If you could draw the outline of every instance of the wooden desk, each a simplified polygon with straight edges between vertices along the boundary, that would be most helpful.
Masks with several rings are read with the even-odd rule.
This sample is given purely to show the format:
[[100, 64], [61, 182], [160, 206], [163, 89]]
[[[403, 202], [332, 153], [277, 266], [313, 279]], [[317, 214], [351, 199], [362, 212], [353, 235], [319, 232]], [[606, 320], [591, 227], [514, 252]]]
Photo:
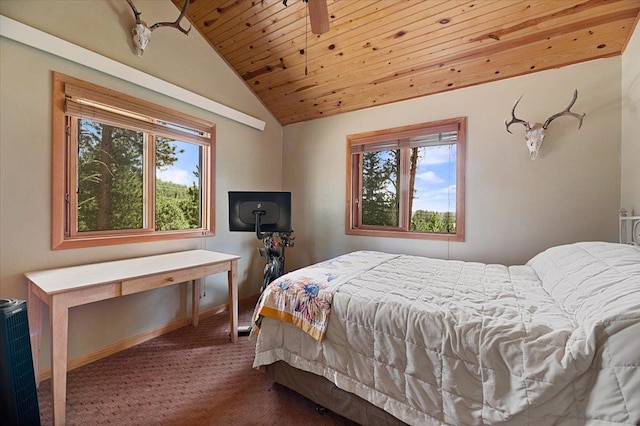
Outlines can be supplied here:
[[38, 382], [40, 340], [41, 336], [43, 302], [49, 306], [51, 333], [51, 357], [53, 416], [55, 425], [65, 424], [68, 329], [68, 311], [71, 307], [193, 280], [192, 313], [192, 325], [197, 326], [199, 318], [199, 298], [201, 279], [210, 275], [228, 271], [228, 281], [231, 342], [237, 342], [238, 303], [237, 280], [237, 263], [239, 256], [231, 255], [203, 250], [192, 250], [161, 255], [86, 265], [26, 273], [29, 285], [28, 296], [28, 310], [35, 375]]

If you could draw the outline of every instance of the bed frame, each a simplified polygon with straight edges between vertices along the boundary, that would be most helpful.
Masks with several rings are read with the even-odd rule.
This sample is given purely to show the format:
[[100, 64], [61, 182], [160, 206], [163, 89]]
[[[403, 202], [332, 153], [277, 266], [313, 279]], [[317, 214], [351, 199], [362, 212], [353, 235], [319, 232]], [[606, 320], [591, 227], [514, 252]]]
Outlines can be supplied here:
[[324, 377], [292, 367], [283, 361], [278, 361], [265, 367], [267, 374], [276, 382], [300, 394], [321, 406], [337, 414], [362, 425], [369, 425], [397, 426], [406, 424], [390, 414], [356, 395], [340, 389]]
[[619, 213], [619, 242], [624, 244], [639, 245], [640, 247], [640, 216], [627, 216], [627, 212], [625, 209], [621, 209]]

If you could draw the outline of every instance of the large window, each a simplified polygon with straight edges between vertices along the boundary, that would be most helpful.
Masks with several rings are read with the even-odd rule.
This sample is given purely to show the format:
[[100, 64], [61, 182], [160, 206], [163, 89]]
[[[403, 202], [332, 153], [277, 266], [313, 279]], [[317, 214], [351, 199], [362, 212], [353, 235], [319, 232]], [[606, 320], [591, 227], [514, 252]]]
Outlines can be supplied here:
[[53, 117], [53, 200], [52, 247], [56, 249], [214, 235], [213, 189], [215, 140], [215, 128], [212, 123], [54, 72]]
[[464, 241], [464, 181], [465, 159], [465, 117], [379, 131], [351, 135], [347, 137], [347, 220], [346, 232], [350, 234], [413, 238], [436, 239]]

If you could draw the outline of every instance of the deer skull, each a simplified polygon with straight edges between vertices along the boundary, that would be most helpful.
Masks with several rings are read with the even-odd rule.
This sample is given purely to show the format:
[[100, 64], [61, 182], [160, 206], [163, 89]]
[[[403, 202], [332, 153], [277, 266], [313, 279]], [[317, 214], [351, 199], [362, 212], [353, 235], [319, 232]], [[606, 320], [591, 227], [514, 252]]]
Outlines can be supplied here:
[[151, 34], [152, 31], [150, 29], [144, 21], [139, 22], [141, 23], [136, 23], [135, 27], [132, 28], [133, 42], [136, 47], [136, 52], [138, 56], [142, 56], [146, 47], [150, 40]]
[[525, 140], [527, 147], [529, 150], [531, 159], [534, 160], [536, 159], [538, 155], [544, 139], [546, 134], [545, 129], [541, 123], [534, 123], [530, 128], [526, 130], [525, 136]]
[[539, 151], [542, 145], [548, 127], [551, 122], [560, 116], [569, 115], [579, 119], [579, 125], [578, 129], [581, 127], [583, 119], [586, 114], [579, 114], [571, 112], [570, 109], [577, 100], [578, 92], [575, 88], [573, 98], [568, 107], [563, 111], [551, 116], [543, 123], [532, 123], [516, 118], [515, 114], [515, 110], [522, 97], [519, 98], [515, 103], [512, 109], [512, 118], [509, 123], [506, 119], [505, 122], [507, 132], [512, 133], [509, 129], [510, 125], [516, 123], [524, 124], [525, 129], [525, 140], [527, 147], [529, 150], [531, 159], [534, 160], [538, 157]]
[[140, 18], [141, 13], [136, 10], [133, 0], [127, 0], [134, 14], [136, 22], [135, 26], [132, 29], [133, 42], [136, 47], [136, 52], [138, 56], [142, 56], [151, 38], [151, 32], [157, 28], [164, 26], [175, 27], [187, 36], [191, 28], [186, 30], [180, 26], [180, 22], [185, 15], [191, 0], [185, 0], [183, 8], [177, 20], [173, 22], [159, 22], [149, 26], [142, 20]]

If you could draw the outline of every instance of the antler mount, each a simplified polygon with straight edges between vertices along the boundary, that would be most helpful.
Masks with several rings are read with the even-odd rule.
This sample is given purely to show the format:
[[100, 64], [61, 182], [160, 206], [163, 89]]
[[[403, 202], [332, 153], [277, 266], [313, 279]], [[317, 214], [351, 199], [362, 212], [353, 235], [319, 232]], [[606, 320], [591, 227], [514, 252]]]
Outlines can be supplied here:
[[148, 26], [146, 22], [140, 19], [141, 12], [137, 10], [132, 0], [127, 0], [127, 1], [133, 12], [135, 17], [135, 25], [132, 29], [133, 42], [136, 47], [137, 56], [142, 56], [146, 47], [150, 40], [151, 32], [158, 28], [166, 26], [176, 28], [187, 36], [192, 27], [190, 25], [188, 29], [184, 29], [180, 24], [186, 13], [191, 0], [186, 0], [179, 16], [174, 22], [158, 22], [150, 26]]
[[540, 149], [545, 136], [546, 131], [551, 122], [557, 118], [567, 115], [572, 116], [579, 120], [579, 124], [578, 129], [580, 129], [586, 113], [578, 114], [570, 111], [577, 99], [578, 93], [577, 89], [574, 89], [573, 98], [565, 110], [551, 116], [544, 123], [533, 123], [520, 119], [515, 116], [515, 110], [522, 97], [522, 96], [515, 102], [511, 112], [511, 121], [505, 120], [506, 131], [511, 134], [510, 126], [517, 123], [522, 124], [525, 128], [525, 141], [530, 152], [531, 159], [534, 160], [537, 158]]

